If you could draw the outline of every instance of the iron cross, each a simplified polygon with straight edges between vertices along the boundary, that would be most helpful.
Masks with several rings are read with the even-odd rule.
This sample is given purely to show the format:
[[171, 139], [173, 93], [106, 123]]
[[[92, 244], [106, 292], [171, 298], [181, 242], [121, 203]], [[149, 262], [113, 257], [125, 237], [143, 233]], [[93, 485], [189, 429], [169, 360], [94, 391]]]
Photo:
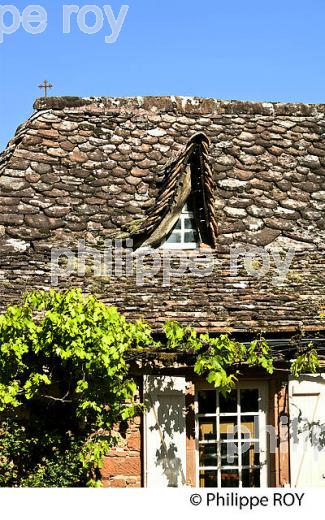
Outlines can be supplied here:
[[47, 97], [48, 93], [48, 90], [54, 87], [53, 86], [53, 85], [46, 80], [45, 79], [44, 83], [39, 85], [40, 90], [41, 89], [44, 89], [44, 97]]

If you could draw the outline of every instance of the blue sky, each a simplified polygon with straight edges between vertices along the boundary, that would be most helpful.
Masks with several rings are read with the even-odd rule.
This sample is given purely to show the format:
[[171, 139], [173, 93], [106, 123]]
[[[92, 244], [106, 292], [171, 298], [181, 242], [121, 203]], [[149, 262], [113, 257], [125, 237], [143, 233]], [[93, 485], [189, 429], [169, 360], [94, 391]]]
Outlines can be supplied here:
[[[325, 103], [325, 0], [199, 0], [103, 0], [73, 1], [33, 0], [47, 10], [48, 25], [44, 34], [34, 35], [26, 33], [22, 27], [12, 35], [5, 36], [0, 48], [0, 150], [4, 148], [17, 127], [32, 113], [32, 105], [39, 92], [37, 85], [46, 78], [55, 85], [51, 95], [104, 96], [158, 95], [183, 95], [235, 99]], [[89, 5], [95, 4], [100, 7], [111, 5], [116, 17], [123, 2], [130, 7], [117, 42], [107, 45], [103, 38], [111, 33], [106, 17], [103, 29], [96, 34], [86, 35], [79, 30], [74, 14], [71, 20], [71, 34], [62, 34], [63, 4]], [[14, 5], [21, 11], [32, 2], [8, 0], [8, 4]], [[95, 23], [91, 14], [86, 23]]]

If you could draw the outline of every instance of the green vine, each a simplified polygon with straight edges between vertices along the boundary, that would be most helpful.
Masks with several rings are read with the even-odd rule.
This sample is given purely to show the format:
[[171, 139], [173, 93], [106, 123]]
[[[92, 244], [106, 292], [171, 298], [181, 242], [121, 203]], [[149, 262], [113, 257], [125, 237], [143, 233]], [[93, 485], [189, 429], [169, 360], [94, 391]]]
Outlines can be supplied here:
[[246, 364], [251, 367], [254, 366], [262, 366], [269, 374], [274, 373], [273, 360], [270, 354], [270, 349], [264, 338], [252, 341], [248, 347], [224, 334], [214, 338], [206, 334], [202, 334], [198, 335], [196, 331], [189, 327], [183, 327], [176, 322], [168, 322], [163, 326], [167, 341], [167, 349], [172, 350], [184, 350], [188, 352], [192, 351], [197, 354], [194, 370], [197, 374], [206, 377], [206, 380], [220, 390], [225, 394], [234, 388], [239, 374], [241, 365]]
[[[0, 407], [1, 421], [14, 418], [23, 423], [29, 438], [40, 437], [44, 450], [44, 458], [48, 457], [47, 442], [42, 432], [48, 430], [53, 438], [59, 431], [67, 438], [72, 435], [83, 446], [78, 451], [79, 466], [81, 473], [86, 468], [89, 475], [89, 485], [94, 484], [96, 471], [100, 469], [103, 455], [116, 440], [110, 434], [115, 422], [126, 419], [135, 413], [136, 407], [134, 396], [137, 386], [134, 380], [128, 376], [129, 366], [126, 358], [129, 348], [141, 349], [153, 345], [150, 326], [142, 322], [130, 323], [113, 307], [108, 307], [91, 296], [84, 296], [79, 289], [62, 293], [53, 291], [31, 293], [26, 296], [21, 306], [11, 306], [0, 318]], [[53, 417], [59, 417], [59, 423], [51, 421]]]
[[320, 367], [320, 363], [319, 358], [317, 352], [313, 347], [312, 342], [309, 346], [307, 351], [301, 354], [292, 362], [291, 367], [291, 372], [294, 377], [297, 378], [303, 373], [309, 372], [310, 373], [316, 373]]

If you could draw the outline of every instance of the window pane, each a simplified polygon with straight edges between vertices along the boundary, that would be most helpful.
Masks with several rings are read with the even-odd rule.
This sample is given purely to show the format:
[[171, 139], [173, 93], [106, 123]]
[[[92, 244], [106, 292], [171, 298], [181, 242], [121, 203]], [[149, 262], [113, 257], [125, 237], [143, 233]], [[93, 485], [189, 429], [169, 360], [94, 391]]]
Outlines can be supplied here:
[[241, 403], [241, 412], [258, 412], [259, 408], [259, 402], [258, 404], [259, 394], [258, 389], [246, 389], [240, 391], [241, 400], [240, 405]]
[[172, 232], [170, 236], [168, 238], [166, 242], [169, 243], [181, 243], [181, 234], [177, 232]]
[[237, 391], [232, 391], [225, 397], [221, 394], [220, 393], [219, 401], [220, 409], [220, 413], [236, 413], [237, 411]]
[[220, 419], [220, 438], [223, 439], [233, 439], [238, 437], [237, 418], [238, 417], [229, 417], [221, 416]]
[[260, 469], [256, 468], [254, 469], [246, 469], [242, 470], [242, 486], [245, 487], [260, 487]]
[[238, 466], [238, 446], [236, 443], [232, 442], [229, 442], [225, 443], [221, 443], [220, 447], [221, 455], [221, 465], [224, 466]]
[[199, 465], [202, 466], [216, 466], [218, 465], [217, 444], [205, 444], [199, 446]]
[[241, 434], [242, 438], [246, 439], [253, 438], [258, 438], [259, 432], [259, 417], [257, 416], [241, 416]]
[[210, 419], [208, 418], [199, 418], [199, 440], [215, 440], [216, 438], [216, 422], [215, 418]]
[[221, 487], [239, 487], [239, 471], [234, 469], [235, 470], [231, 470], [229, 469], [227, 470], [222, 470], [221, 473]]
[[242, 443], [242, 465], [245, 466], [250, 466], [259, 465], [260, 462], [259, 445], [258, 443], [251, 443], [253, 444], [246, 443]]
[[196, 233], [193, 231], [186, 231], [184, 234], [184, 242], [187, 243], [195, 243], [197, 242]]
[[176, 224], [174, 228], [176, 230], [180, 230], [181, 228], [181, 219], [179, 219]]
[[215, 470], [211, 470], [207, 471], [200, 471], [199, 480], [200, 478], [200, 487], [218, 487], [218, 472]]
[[198, 396], [199, 413], [212, 413], [216, 414], [216, 391], [207, 390], [205, 391], [199, 391]]
[[184, 219], [185, 229], [190, 230], [194, 230], [196, 226], [195, 225], [194, 219], [186, 218]]

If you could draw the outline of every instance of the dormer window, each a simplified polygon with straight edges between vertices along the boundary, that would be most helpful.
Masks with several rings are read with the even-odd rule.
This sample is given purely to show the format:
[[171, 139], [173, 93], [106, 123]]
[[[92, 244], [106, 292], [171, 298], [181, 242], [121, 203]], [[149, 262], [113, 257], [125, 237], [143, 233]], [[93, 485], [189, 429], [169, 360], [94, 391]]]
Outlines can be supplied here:
[[165, 249], [195, 249], [199, 247], [201, 241], [200, 236], [195, 220], [194, 213], [192, 209], [192, 205], [189, 200], [184, 206], [179, 218], [176, 224], [167, 238], [162, 244], [161, 247]]
[[209, 139], [203, 134], [195, 134], [190, 140], [179, 156], [168, 163], [164, 169], [164, 175], [161, 181], [159, 193], [153, 207], [135, 235], [136, 239], [136, 247], [148, 247], [170, 249], [195, 249], [201, 247], [216, 247], [217, 225], [215, 206], [215, 188], [212, 170], [210, 166], [208, 154], [209, 146]]

